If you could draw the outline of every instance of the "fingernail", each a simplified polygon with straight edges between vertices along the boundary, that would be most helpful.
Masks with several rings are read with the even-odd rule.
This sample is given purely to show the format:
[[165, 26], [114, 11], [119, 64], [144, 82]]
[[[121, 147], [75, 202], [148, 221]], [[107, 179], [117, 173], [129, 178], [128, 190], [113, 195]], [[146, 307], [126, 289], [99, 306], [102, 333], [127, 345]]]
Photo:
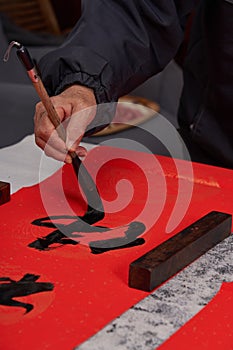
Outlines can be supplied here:
[[77, 154], [78, 156], [84, 158], [82, 157], [86, 157], [87, 153], [86, 151], [79, 151], [81, 152], [77, 152]]
[[72, 163], [72, 158], [69, 156], [68, 155], [65, 159], [65, 163], [70, 164]]

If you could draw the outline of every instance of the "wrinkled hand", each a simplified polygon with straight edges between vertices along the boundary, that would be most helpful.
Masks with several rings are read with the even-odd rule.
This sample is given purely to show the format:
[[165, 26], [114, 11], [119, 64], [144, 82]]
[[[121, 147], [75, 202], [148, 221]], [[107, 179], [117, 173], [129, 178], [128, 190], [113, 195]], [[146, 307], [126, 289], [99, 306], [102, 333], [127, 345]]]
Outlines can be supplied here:
[[44, 150], [45, 154], [58, 160], [68, 163], [72, 162], [71, 156], [66, 151], [75, 151], [80, 156], [85, 156], [87, 152], [85, 148], [79, 145], [87, 127], [95, 117], [96, 107], [96, 100], [92, 89], [77, 85], [73, 85], [58, 95], [50, 98], [56, 110], [58, 115], [66, 130], [66, 142], [63, 141], [58, 135], [51, 121], [50, 121], [42, 102], [39, 102], [36, 106], [34, 120], [35, 143]]

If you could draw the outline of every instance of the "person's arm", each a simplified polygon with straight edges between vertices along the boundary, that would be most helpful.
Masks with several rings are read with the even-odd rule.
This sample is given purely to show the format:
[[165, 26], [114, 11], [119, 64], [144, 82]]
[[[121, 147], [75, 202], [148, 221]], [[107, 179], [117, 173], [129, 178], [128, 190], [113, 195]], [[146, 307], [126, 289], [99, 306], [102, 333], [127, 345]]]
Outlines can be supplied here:
[[[91, 89], [97, 103], [116, 101], [121, 96], [129, 92], [151, 76], [162, 70], [175, 55], [183, 39], [183, 32], [182, 23], [193, 8], [196, 0], [111, 0], [84, 0], [82, 10], [82, 16], [62, 47], [46, 55], [40, 62], [40, 68], [45, 86], [51, 96], [61, 94], [65, 90], [67, 103], [69, 98], [69, 86], [78, 85]], [[79, 110], [80, 106], [76, 104], [70, 115]], [[58, 100], [54, 97], [54, 101], [59, 108]], [[41, 137], [36, 128], [36, 137]], [[61, 119], [67, 118], [61, 112]], [[36, 124], [39, 119], [38, 112], [36, 118]], [[91, 103], [92, 98], [88, 101], [87, 106]], [[79, 99], [79, 93], [77, 93], [77, 102]], [[78, 141], [82, 135], [78, 134]], [[39, 130], [43, 130], [43, 124]], [[79, 128], [83, 131], [81, 124]]]
[[175, 55], [183, 39], [183, 32], [182, 23], [193, 8], [195, 0], [102, 0], [84, 0], [82, 8], [82, 15], [76, 26], [62, 47], [52, 52], [48, 53], [40, 63], [43, 79], [51, 95], [60, 93], [65, 86], [77, 83], [87, 86], [93, 89], [98, 103], [116, 101], [118, 97], [127, 93], [151, 76], [162, 70]]

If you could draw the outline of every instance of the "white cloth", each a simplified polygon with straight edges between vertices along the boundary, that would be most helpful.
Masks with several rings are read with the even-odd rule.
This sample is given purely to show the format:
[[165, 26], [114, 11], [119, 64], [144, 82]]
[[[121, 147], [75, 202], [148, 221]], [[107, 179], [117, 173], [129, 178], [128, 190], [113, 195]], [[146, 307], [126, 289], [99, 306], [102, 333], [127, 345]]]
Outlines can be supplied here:
[[[15, 192], [21, 188], [33, 185], [43, 180], [51, 175], [60, 168], [63, 164], [63, 162], [60, 162], [53, 159], [45, 156], [43, 151], [38, 148], [34, 141], [34, 135], [31, 135], [24, 138], [23, 140], [16, 144], [5, 148], [0, 149], [0, 181], [10, 182], [11, 186], [11, 194]], [[97, 146], [85, 143], [80, 143], [88, 150], [89, 150]], [[42, 158], [43, 160], [43, 171], [42, 173], [40, 168]]]

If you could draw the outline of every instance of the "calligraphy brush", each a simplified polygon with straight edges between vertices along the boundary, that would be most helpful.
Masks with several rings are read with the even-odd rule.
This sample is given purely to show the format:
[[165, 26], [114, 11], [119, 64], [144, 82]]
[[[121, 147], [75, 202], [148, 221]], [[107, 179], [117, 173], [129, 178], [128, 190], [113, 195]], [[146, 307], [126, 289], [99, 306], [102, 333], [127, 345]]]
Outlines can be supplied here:
[[[66, 138], [66, 133], [64, 128], [56, 111], [48, 94], [40, 77], [33, 61], [27, 49], [21, 44], [16, 41], [12, 41], [9, 46], [6, 52], [3, 60], [6, 62], [9, 58], [10, 52], [13, 47], [17, 47], [17, 55], [21, 62], [25, 68], [30, 79], [37, 93], [47, 112], [48, 116], [50, 120], [54, 126], [60, 138], [65, 142]], [[91, 224], [100, 220], [104, 217], [104, 210], [102, 202], [95, 184], [92, 178], [87, 170], [75, 152], [69, 150], [68, 152], [72, 159], [72, 165], [78, 181], [86, 197], [88, 206], [87, 211], [81, 219]]]

